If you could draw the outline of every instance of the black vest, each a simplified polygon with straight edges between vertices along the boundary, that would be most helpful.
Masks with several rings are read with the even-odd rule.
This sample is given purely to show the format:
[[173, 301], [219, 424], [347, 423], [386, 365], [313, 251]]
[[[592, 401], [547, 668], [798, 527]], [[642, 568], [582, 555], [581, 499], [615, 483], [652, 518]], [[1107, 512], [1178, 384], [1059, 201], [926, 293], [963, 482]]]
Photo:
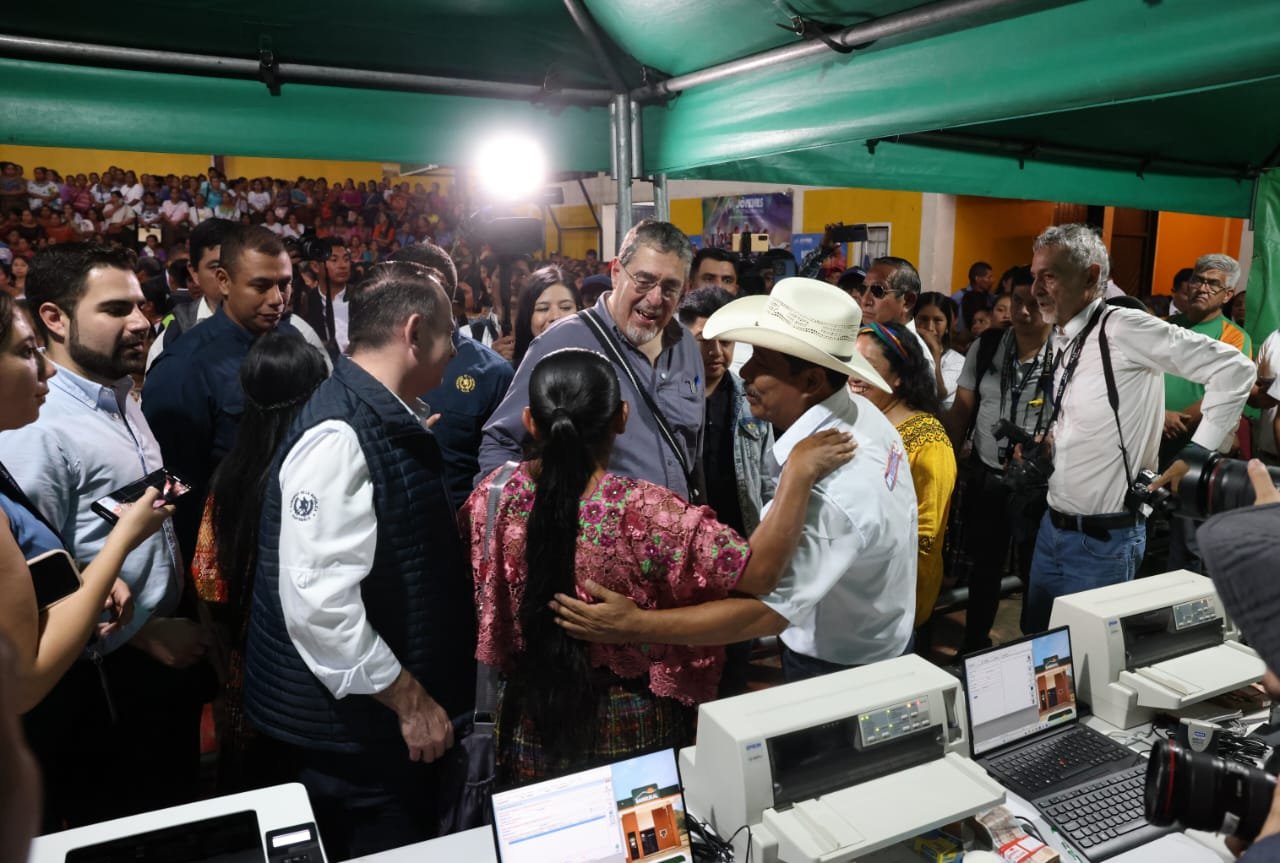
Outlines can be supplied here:
[[[449, 501], [439, 449], [434, 438], [391, 392], [346, 357], [340, 359], [331, 378], [322, 383], [295, 421], [270, 470], [277, 477], [281, 462], [305, 431], [327, 420], [341, 420], [354, 428], [373, 479], [378, 545], [372, 570], [360, 585], [369, 623], [423, 687], [453, 717], [470, 709], [474, 696], [475, 617], [472, 581], [454, 510]], [[305, 666], [286, 630], [278, 590], [278, 558], [282, 503], [278, 482], [268, 482], [260, 528], [259, 549], [248, 637], [244, 697], [247, 716], [264, 734], [301, 747], [351, 753], [369, 749], [404, 748], [396, 716], [389, 708], [362, 694], [335, 699]]]

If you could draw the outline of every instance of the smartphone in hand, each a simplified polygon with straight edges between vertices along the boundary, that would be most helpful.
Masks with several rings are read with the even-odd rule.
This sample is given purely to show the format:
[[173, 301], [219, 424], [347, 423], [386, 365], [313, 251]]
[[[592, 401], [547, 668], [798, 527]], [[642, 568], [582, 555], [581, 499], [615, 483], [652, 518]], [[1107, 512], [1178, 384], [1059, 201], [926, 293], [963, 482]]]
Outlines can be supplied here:
[[190, 485], [167, 470], [162, 468], [138, 480], [108, 494], [93, 503], [90, 508], [102, 518], [112, 524], [116, 523], [125, 506], [138, 500], [150, 486], [161, 490], [161, 499], [166, 503], [172, 504], [191, 490]]

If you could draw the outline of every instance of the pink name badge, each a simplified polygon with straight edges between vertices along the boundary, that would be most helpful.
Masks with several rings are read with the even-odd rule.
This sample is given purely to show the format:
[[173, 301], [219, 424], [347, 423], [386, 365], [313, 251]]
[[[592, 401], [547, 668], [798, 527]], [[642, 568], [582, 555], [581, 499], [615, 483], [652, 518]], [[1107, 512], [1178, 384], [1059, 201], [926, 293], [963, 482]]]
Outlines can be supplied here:
[[897, 483], [899, 470], [903, 456], [902, 450], [895, 444], [891, 449], [888, 458], [884, 477], [887, 488], [891, 491], [895, 489]]

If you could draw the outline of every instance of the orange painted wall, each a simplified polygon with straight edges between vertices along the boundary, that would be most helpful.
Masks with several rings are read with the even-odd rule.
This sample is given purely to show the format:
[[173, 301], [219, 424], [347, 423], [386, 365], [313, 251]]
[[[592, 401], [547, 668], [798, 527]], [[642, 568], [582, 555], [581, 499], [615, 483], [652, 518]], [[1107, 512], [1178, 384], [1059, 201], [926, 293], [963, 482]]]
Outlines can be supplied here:
[[1223, 253], [1239, 259], [1240, 247], [1244, 224], [1242, 220], [1161, 211], [1159, 215], [1155, 259], [1153, 271], [1153, 294], [1166, 295], [1171, 292], [1173, 277], [1181, 268], [1193, 266], [1199, 256], [1211, 253]]
[[980, 259], [993, 265], [997, 279], [1010, 266], [1030, 264], [1032, 243], [1038, 234], [1053, 223], [1054, 204], [1050, 202], [959, 196], [956, 200], [955, 235], [953, 273], [953, 291], [966, 286], [969, 266]]
[[23, 166], [26, 176], [30, 177], [33, 169], [39, 166], [49, 167], [63, 174], [99, 172], [113, 165], [140, 173], [157, 173], [196, 174], [206, 171], [211, 163], [208, 155], [174, 154], [104, 150], [91, 150], [18, 146], [0, 144], [0, 161], [12, 161]]

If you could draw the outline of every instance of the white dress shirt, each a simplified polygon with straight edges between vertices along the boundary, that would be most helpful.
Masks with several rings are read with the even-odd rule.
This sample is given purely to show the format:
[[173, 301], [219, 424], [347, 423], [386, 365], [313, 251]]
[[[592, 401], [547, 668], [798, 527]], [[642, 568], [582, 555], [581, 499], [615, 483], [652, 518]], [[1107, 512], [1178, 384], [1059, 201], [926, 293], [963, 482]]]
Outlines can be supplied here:
[[942, 358], [942, 375], [944, 384], [946, 388], [946, 395], [942, 402], [944, 409], [950, 409], [953, 405], [961, 374], [965, 366], [966, 356], [949, 348], [944, 351]]
[[340, 352], [346, 354], [349, 344], [348, 338], [350, 313], [345, 288], [331, 298], [334, 324], [334, 338]]
[[800, 542], [776, 589], [761, 600], [791, 624], [779, 637], [795, 652], [843, 665], [864, 664], [899, 656], [905, 651], [912, 633], [915, 612], [917, 555], [917, 501], [905, 450], [897, 430], [872, 403], [843, 389], [807, 411], [774, 444], [771, 453], [779, 473], [795, 445], [822, 429], [837, 428], [852, 433], [859, 446], [852, 460], [817, 482], [811, 495]]
[[[1266, 394], [1280, 401], [1280, 329], [1271, 333], [1262, 343], [1257, 352], [1257, 377], [1260, 382], [1271, 381]], [[1262, 411], [1259, 419], [1254, 421], [1254, 448], [1257, 453], [1263, 453], [1274, 459], [1280, 455], [1280, 446], [1275, 437], [1274, 424], [1277, 414], [1277, 409], [1272, 407]]]
[[[1209, 449], [1216, 449], [1239, 422], [1241, 410], [1256, 377], [1253, 363], [1236, 348], [1168, 323], [1140, 310], [1113, 307], [1106, 311], [1106, 327], [1119, 401], [1118, 413], [1132, 472], [1156, 468], [1164, 418], [1164, 372], [1205, 385], [1201, 421], [1191, 441]], [[1053, 429], [1055, 469], [1049, 481], [1048, 502], [1053, 509], [1072, 515], [1096, 515], [1123, 512], [1127, 483], [1114, 414], [1108, 400], [1099, 344], [1100, 323], [1088, 334], [1076, 369], [1063, 397], [1060, 413]], [[1069, 350], [1103, 300], [1097, 298], [1063, 327], [1054, 327], [1055, 351]], [[1066, 365], [1065, 357], [1055, 375], [1054, 396]]]
[[[388, 688], [400, 674], [402, 664], [368, 621], [360, 585], [371, 572], [377, 547], [377, 520], [373, 504], [374, 485], [355, 430], [345, 422], [331, 419], [306, 431], [284, 459], [279, 474], [282, 507], [278, 588], [287, 631], [303, 662], [336, 699], [355, 694], [370, 695]], [[289, 502], [298, 494], [314, 496], [313, 514], [304, 520], [291, 516]], [[419, 410], [411, 412], [425, 423], [426, 406], [419, 403]]]

